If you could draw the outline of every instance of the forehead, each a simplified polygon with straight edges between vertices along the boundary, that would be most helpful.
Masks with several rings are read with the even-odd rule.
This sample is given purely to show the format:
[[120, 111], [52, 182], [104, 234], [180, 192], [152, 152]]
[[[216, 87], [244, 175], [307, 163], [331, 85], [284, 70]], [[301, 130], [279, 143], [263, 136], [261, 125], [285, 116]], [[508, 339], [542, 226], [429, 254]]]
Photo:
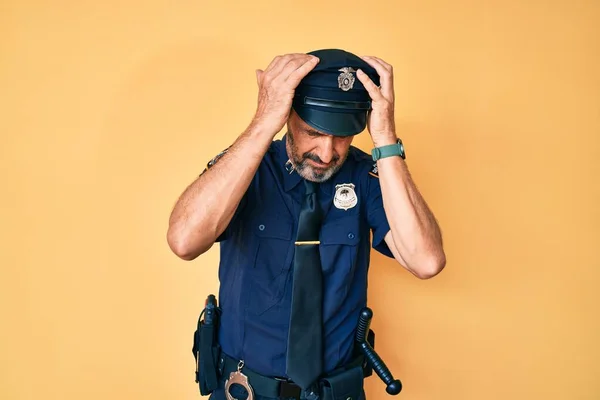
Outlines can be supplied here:
[[333, 137], [334, 140], [346, 140], [350, 137], [337, 136], [318, 130], [309, 125], [300, 118], [296, 112], [292, 110], [291, 119], [293, 122], [294, 127], [298, 130], [302, 131], [303, 133], [307, 133], [313, 135], [317, 135], [328, 136]]
[[315, 129], [302, 120], [294, 110], [292, 108], [291, 119], [297, 129], [299, 129], [307, 133], [313, 133], [323, 135], [328, 135], [325, 133]]

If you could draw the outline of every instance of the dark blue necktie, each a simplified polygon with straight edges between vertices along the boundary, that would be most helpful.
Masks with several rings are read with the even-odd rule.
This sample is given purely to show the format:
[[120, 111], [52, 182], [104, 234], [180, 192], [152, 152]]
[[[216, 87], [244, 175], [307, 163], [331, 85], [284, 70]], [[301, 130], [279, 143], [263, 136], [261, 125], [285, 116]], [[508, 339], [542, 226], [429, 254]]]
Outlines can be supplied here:
[[287, 358], [287, 375], [299, 386], [305, 390], [320, 376], [323, 368], [322, 307], [323, 286], [322, 272], [319, 251], [319, 236], [322, 220], [322, 214], [317, 195], [319, 184], [305, 180], [306, 192], [300, 212], [294, 259], [292, 299]]

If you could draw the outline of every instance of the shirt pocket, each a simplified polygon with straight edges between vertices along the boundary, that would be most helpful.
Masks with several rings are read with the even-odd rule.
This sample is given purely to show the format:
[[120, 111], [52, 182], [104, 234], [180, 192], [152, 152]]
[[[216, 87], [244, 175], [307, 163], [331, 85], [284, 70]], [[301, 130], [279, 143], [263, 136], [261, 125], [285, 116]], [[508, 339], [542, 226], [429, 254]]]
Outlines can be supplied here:
[[324, 277], [327, 283], [326, 287], [327, 291], [325, 294], [326, 298], [324, 312], [328, 312], [327, 308], [331, 305], [333, 313], [334, 304], [338, 303], [331, 298], [341, 299], [345, 298], [353, 281], [357, 266], [359, 263], [359, 245], [362, 235], [360, 217], [357, 215], [348, 215], [335, 218], [326, 222], [321, 229], [320, 250]]
[[291, 266], [293, 255], [293, 224], [288, 215], [265, 215], [253, 216], [251, 230], [256, 246], [255, 258], [251, 272], [251, 286], [249, 300], [249, 307], [252, 314], [263, 314], [281, 301], [285, 293], [285, 288]]
[[348, 215], [346, 216], [336, 217], [335, 219], [329, 220], [322, 226], [320, 241], [322, 246], [333, 246], [338, 245], [357, 246], [360, 241], [361, 235], [361, 228], [360, 217], [357, 215]]

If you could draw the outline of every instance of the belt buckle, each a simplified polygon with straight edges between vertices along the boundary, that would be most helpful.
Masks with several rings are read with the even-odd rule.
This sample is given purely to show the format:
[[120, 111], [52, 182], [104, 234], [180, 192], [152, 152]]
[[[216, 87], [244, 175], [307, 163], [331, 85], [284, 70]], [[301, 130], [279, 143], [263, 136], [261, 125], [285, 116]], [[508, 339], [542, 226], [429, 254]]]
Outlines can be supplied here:
[[276, 377], [275, 379], [280, 382], [279, 387], [279, 398], [294, 398], [299, 400], [301, 395], [301, 388], [297, 385], [287, 379], [281, 378]]

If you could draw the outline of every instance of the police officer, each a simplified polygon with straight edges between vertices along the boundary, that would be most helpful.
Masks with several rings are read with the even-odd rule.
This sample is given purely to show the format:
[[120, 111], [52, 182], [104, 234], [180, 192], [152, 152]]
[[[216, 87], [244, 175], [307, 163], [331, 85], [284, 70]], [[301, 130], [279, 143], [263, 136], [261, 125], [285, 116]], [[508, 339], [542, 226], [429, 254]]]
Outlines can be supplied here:
[[[218, 338], [222, 350], [220, 387], [211, 394], [214, 400], [225, 400], [225, 381], [236, 373], [246, 380], [255, 398], [314, 398], [321, 395], [318, 382], [351, 364], [356, 355], [353, 348], [358, 313], [367, 303], [367, 277], [371, 248], [393, 259], [417, 277], [423, 279], [435, 276], [445, 265], [441, 234], [435, 218], [413, 182], [406, 165], [404, 147], [396, 132], [394, 120], [393, 67], [377, 57], [360, 57], [340, 49], [326, 49], [304, 54], [289, 54], [275, 57], [265, 70], [257, 70], [258, 103], [255, 115], [246, 130], [225, 150], [212, 159], [197, 179], [182, 193], [171, 214], [167, 238], [171, 250], [183, 260], [193, 260], [220, 241], [219, 294], [221, 317]], [[352, 146], [353, 137], [367, 128], [374, 144], [370, 155]], [[238, 398], [249, 389], [230, 389], [229, 393]], [[273, 139], [287, 124], [287, 132], [281, 140]]]

